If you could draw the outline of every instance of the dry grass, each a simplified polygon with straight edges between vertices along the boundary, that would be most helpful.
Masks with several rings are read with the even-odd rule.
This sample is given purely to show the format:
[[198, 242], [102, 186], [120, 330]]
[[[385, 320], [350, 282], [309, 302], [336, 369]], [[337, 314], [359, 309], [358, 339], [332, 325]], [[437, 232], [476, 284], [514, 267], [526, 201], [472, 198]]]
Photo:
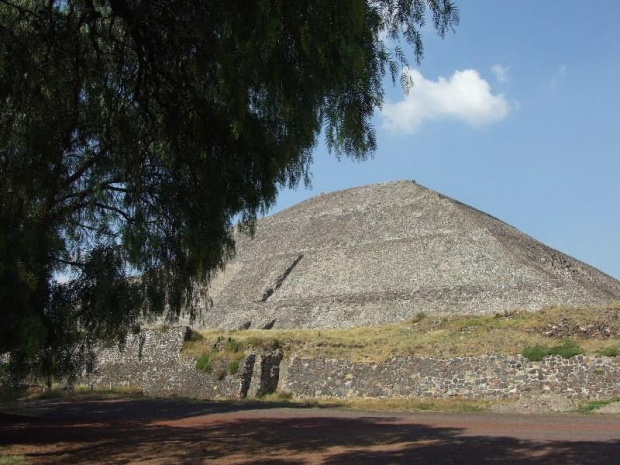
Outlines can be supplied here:
[[143, 392], [137, 387], [123, 387], [115, 386], [111, 389], [104, 387], [100, 387], [92, 389], [85, 385], [75, 386], [75, 390], [64, 390], [61, 384], [54, 384], [52, 391], [44, 391], [43, 385], [34, 385], [25, 390], [23, 389], [7, 389], [8, 393], [2, 398], [0, 398], [0, 413], [12, 413], [15, 408], [19, 409], [21, 404], [25, 402], [60, 399], [61, 400], [88, 400], [121, 399], [134, 398], [143, 396]]
[[601, 408], [606, 406], [620, 401], [620, 399], [616, 398], [600, 400], [589, 400], [581, 402], [576, 412], [584, 414], [589, 414], [594, 412]]
[[50, 391], [44, 392], [34, 392], [26, 396], [19, 397], [21, 401], [59, 399], [76, 400], [84, 400], [122, 399], [135, 398], [144, 396], [142, 390], [136, 387], [131, 386], [125, 387], [115, 386], [111, 389], [103, 387], [92, 389], [84, 385], [79, 385], [72, 391], [65, 390], [58, 386]]
[[491, 406], [508, 402], [508, 400], [498, 399], [472, 399], [455, 397], [451, 398], [402, 398], [398, 397], [386, 398], [369, 398], [363, 397], [339, 398], [298, 398], [287, 392], [276, 392], [257, 399], [253, 398], [244, 400], [232, 399], [225, 399], [225, 401], [242, 404], [246, 403], [287, 404], [318, 408], [323, 407], [396, 412], [401, 411], [428, 411], [451, 412], [480, 412], [489, 410]]
[[0, 452], [0, 465], [26, 465], [27, 463], [25, 456], [21, 455], [5, 454]]
[[388, 411], [429, 411], [452, 412], [480, 412], [488, 410], [492, 405], [503, 401], [499, 400], [470, 399], [458, 398], [429, 398], [425, 399], [415, 398], [351, 398], [340, 400], [317, 400], [318, 405], [339, 407], [363, 410]]
[[[286, 355], [294, 354], [305, 357], [343, 358], [354, 361], [381, 361], [391, 357], [407, 355], [431, 356], [441, 358], [490, 354], [519, 354], [524, 348], [536, 345], [554, 345], [559, 341], [543, 335], [548, 326], [564, 320], [571, 325], [603, 324], [615, 334], [620, 334], [620, 304], [597, 308], [549, 308], [539, 312], [512, 312], [490, 316], [432, 317], [419, 316], [408, 322], [379, 326], [338, 329], [215, 331], [202, 331], [203, 340], [186, 342], [184, 351], [197, 357], [208, 352], [219, 338], [232, 338], [244, 347], [282, 347]], [[582, 339], [575, 336], [576, 341], [587, 355], [610, 350], [620, 345], [620, 340], [616, 338], [594, 338]]]

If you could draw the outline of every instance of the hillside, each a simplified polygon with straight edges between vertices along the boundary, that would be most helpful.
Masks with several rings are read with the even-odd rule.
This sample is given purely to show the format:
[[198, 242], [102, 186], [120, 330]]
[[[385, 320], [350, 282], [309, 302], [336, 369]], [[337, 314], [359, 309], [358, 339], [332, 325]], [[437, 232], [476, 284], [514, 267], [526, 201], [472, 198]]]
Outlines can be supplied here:
[[557, 347], [567, 343], [576, 345], [581, 353], [592, 355], [620, 356], [620, 303], [597, 308], [571, 308], [557, 307], [545, 309], [539, 312], [511, 312], [493, 315], [473, 316], [433, 316], [420, 315], [410, 320], [392, 324], [353, 328], [310, 329], [238, 330], [223, 331], [213, 330], [202, 331], [199, 336], [185, 343], [184, 350], [197, 358], [211, 351], [215, 345], [232, 345], [235, 350], [281, 348], [287, 357], [296, 356], [310, 358], [342, 359], [358, 362], [382, 362], [393, 357], [421, 356], [445, 359], [486, 355], [515, 355], [534, 347]]

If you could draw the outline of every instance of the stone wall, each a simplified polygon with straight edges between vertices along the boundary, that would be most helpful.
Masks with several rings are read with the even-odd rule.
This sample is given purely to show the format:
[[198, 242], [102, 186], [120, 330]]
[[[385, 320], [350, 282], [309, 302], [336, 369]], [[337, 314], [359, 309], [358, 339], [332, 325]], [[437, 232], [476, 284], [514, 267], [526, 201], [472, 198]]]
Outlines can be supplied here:
[[113, 349], [104, 349], [97, 352], [92, 372], [83, 376], [82, 382], [97, 388], [122, 387], [133, 387], [141, 389], [145, 394], [159, 396], [179, 396], [197, 398], [232, 397], [244, 398], [248, 395], [263, 395], [274, 391], [278, 380], [279, 364], [282, 357], [280, 353], [252, 353], [242, 361], [238, 372], [233, 375], [214, 372], [210, 374], [197, 370], [195, 358], [181, 353], [183, 343], [188, 334], [189, 327], [174, 327], [166, 329], [154, 329], [146, 330], [136, 335], [130, 335], [123, 350]]
[[557, 357], [547, 357], [541, 362], [531, 362], [521, 356], [484, 356], [441, 359], [414, 356], [393, 358], [381, 363], [367, 363], [319, 358], [309, 359], [293, 356], [284, 360], [281, 352], [252, 352], [241, 361], [238, 372], [234, 375], [219, 373], [207, 374], [197, 369], [195, 358], [180, 353], [189, 329], [185, 327], [175, 327], [167, 330], [153, 329], [129, 337], [124, 350], [110, 349], [98, 351], [92, 374], [84, 376], [83, 382], [99, 388], [131, 386], [139, 388], [149, 395], [173, 395], [197, 398], [230, 397], [259, 397], [277, 390], [291, 393], [298, 397], [438, 397], [495, 398], [518, 397], [522, 395], [551, 393], [571, 398], [595, 399], [620, 397], [620, 358], [577, 356], [568, 360]]
[[410, 357], [394, 358], [382, 363], [358, 363], [342, 360], [291, 358], [284, 363], [278, 389], [290, 392], [299, 397], [445, 397], [456, 396], [470, 398], [499, 398], [516, 397], [526, 394], [554, 393], [571, 398], [600, 399], [620, 396], [620, 358], [577, 356], [568, 360], [557, 357], [548, 357], [540, 362], [531, 362], [521, 356], [480, 356], [476, 357], [461, 357], [447, 360], [424, 357]]

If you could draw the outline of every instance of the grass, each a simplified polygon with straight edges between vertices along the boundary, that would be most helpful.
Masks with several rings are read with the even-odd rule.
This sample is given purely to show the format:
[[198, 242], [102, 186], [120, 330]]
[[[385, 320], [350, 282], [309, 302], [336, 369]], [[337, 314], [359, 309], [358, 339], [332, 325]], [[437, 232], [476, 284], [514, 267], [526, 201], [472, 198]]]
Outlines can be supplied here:
[[212, 353], [206, 353], [208, 354], [204, 354], [199, 357], [196, 364], [196, 368], [206, 373], [212, 373], [214, 368], [213, 369]]
[[541, 361], [544, 357], [556, 355], [569, 360], [572, 357], [583, 353], [583, 349], [573, 340], [564, 340], [562, 344], [552, 347], [544, 345], [537, 345], [527, 348], [522, 351], [522, 355], [531, 361]]
[[292, 401], [293, 399], [293, 394], [289, 392], [285, 391], [276, 391], [276, 392], [269, 394], [265, 395], [262, 399], [266, 400], [267, 401], [275, 401], [279, 402], [284, 401]]
[[[352, 398], [342, 400], [335, 402], [336, 406], [347, 408], [363, 410], [388, 411], [431, 411], [454, 412], [465, 412], [469, 413], [486, 411], [495, 402], [481, 399], [471, 399], [449, 398], [445, 399], [437, 398], [424, 399], [408, 398]], [[322, 405], [330, 405], [332, 401], [324, 401]]]
[[369, 398], [363, 397], [339, 398], [298, 398], [289, 392], [277, 391], [259, 398], [235, 399], [221, 399], [228, 402], [240, 403], [291, 404], [291, 406], [302, 406], [308, 408], [336, 408], [364, 410], [402, 412], [411, 411], [463, 412], [467, 413], [488, 411], [491, 406], [507, 402], [509, 400], [497, 399], [475, 399], [454, 397], [448, 398], [403, 398], [399, 397], [389, 398]]
[[27, 463], [26, 458], [22, 455], [11, 455], [7, 454], [7, 455], [0, 453], [0, 465], [26, 465]]
[[618, 346], [613, 346], [605, 347], [599, 350], [596, 354], [609, 357], [615, 357], [620, 356], [620, 345], [616, 345]]
[[228, 367], [228, 372], [230, 375], [234, 375], [238, 372], [240, 364], [240, 361], [238, 360], [233, 360], [229, 362]]
[[234, 353], [238, 353], [244, 350], [244, 346], [241, 342], [236, 339], [229, 337], [225, 340], [224, 347], [224, 352]]
[[588, 414], [592, 413], [596, 410], [607, 405], [620, 401], [619, 397], [614, 399], [598, 400], [586, 401], [580, 404], [579, 408], [576, 411], [583, 414]]
[[202, 337], [192, 337], [184, 343], [185, 351], [193, 354], [197, 358], [196, 367], [203, 372], [214, 375], [217, 380], [223, 380], [227, 374], [233, 375], [237, 373], [239, 369], [241, 360], [245, 357], [245, 344], [231, 337], [217, 337], [215, 343], [210, 344], [208, 340]]
[[504, 401], [501, 400], [471, 399], [461, 398], [368, 398], [356, 397], [343, 399], [329, 398], [315, 398], [309, 399], [295, 398], [290, 392], [276, 392], [259, 399], [248, 399], [251, 401], [284, 403], [301, 404], [308, 406], [352, 409], [380, 411], [430, 411], [453, 412], [479, 412], [486, 411], [493, 405]]
[[[0, 407], [4, 411], [13, 407], [22, 401], [35, 400], [58, 399], [70, 399], [91, 400], [139, 397], [143, 395], [142, 391], [135, 387], [113, 387], [112, 389], [102, 388], [91, 389], [87, 386], [77, 386], [74, 391], [67, 391], [58, 386], [47, 392], [24, 389], [13, 389], [7, 388], [0, 391]], [[1, 395], [4, 391], [4, 396]]]
[[[112, 389], [102, 388], [91, 390], [86, 386], [78, 388], [72, 392], [54, 388], [51, 392], [30, 394], [22, 392], [23, 394], [10, 403], [0, 404], [0, 413], [20, 415], [30, 417], [37, 417], [50, 411], [56, 409], [52, 406], [57, 404], [56, 400], [67, 401], [93, 401], [115, 399], [134, 399], [143, 397], [143, 392], [137, 388], [131, 387], [117, 387]], [[0, 459], [0, 465], [4, 464]]]
[[[514, 355], [520, 353], [527, 347], [553, 347], [559, 341], [543, 335], [549, 325], [556, 324], [564, 319], [572, 326], [586, 325], [591, 323], [604, 324], [616, 334], [620, 332], [620, 303], [600, 308], [572, 308], [556, 307], [537, 312], [522, 312], [518, 311], [486, 316], [469, 316], [437, 317], [420, 314], [411, 320], [402, 323], [356, 328], [269, 330], [250, 330], [238, 331], [211, 330], [201, 332], [203, 340], [187, 341], [184, 347], [184, 352], [198, 358], [209, 352], [215, 343], [233, 339], [240, 355], [249, 348], [283, 348], [286, 357], [294, 354], [304, 357], [340, 358], [355, 361], [380, 362], [391, 357], [415, 355], [442, 358], [496, 354]], [[589, 338], [584, 340], [574, 336], [574, 341], [585, 354], [618, 353], [620, 346], [618, 339]]]
[[112, 389], [102, 388], [91, 389], [87, 386], [79, 386], [73, 391], [67, 391], [60, 388], [54, 389], [50, 391], [38, 394], [32, 395], [31, 398], [38, 399], [71, 399], [94, 400], [102, 399], [125, 398], [131, 398], [144, 396], [142, 392], [139, 388], [128, 386], [130, 387], [113, 387]]

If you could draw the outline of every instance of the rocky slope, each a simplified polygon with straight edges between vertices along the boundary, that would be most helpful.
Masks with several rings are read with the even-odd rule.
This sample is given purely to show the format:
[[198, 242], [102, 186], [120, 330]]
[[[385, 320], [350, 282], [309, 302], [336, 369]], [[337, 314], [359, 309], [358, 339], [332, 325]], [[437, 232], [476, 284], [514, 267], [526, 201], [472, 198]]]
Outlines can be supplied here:
[[256, 328], [267, 326], [293, 328], [348, 327], [401, 321], [423, 312], [427, 314], [486, 314], [516, 309], [535, 310], [552, 305], [597, 305], [620, 300], [620, 281], [537, 241], [509, 225], [480, 211], [410, 181], [371, 185], [320, 195], [258, 222], [254, 239], [240, 234], [237, 238], [237, 256], [213, 282], [209, 292], [212, 304], [203, 303], [205, 310], [200, 324], [204, 327], [236, 328], [242, 326]]

